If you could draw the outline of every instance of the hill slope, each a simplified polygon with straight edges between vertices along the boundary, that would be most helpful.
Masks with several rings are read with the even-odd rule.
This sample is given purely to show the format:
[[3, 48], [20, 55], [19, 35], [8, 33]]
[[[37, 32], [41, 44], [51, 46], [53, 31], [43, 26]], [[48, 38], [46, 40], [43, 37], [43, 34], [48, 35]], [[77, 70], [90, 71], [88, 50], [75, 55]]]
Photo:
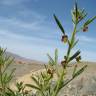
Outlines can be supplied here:
[[10, 57], [14, 58], [14, 62], [10, 65], [9, 70], [9, 71], [13, 69], [14, 68], [16, 68], [14, 75], [15, 76], [14, 79], [15, 80], [20, 77], [26, 74], [30, 73], [30, 71], [34, 71], [44, 68], [43, 64], [45, 63], [39, 61], [27, 59], [16, 54], [10, 52], [6, 52], [7, 57], [8, 56], [12, 56]]

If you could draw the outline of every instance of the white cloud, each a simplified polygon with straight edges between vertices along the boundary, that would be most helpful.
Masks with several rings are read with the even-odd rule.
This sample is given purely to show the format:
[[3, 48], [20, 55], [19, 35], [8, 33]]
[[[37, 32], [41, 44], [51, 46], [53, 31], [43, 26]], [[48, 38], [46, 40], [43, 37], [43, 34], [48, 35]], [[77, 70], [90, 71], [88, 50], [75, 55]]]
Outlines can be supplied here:
[[[10, 51], [14, 53], [18, 54], [24, 57], [26, 57], [32, 59], [36, 59], [42, 61], [46, 61], [48, 60], [46, 54], [47, 53], [49, 53], [53, 58], [54, 54], [54, 51], [56, 47], [56, 45], [55, 47], [52, 43], [53, 41], [48, 40], [41, 38], [32, 37], [31, 39], [31, 37], [21, 36], [13, 33], [9, 34], [6, 34], [7, 32], [8, 31], [0, 30], [0, 43], [5, 49], [7, 46], [8, 51]], [[87, 61], [96, 61], [96, 57], [92, 49], [92, 52], [91, 50], [87, 51], [89, 50], [85, 51], [87, 50], [82, 50], [81, 54], [82, 58], [82, 60]], [[62, 49], [62, 47], [59, 42], [59, 47], [57, 47], [59, 50], [59, 61], [63, 59], [64, 53], [66, 53], [67, 50], [66, 49], [68, 48], [64, 47]], [[74, 49], [72, 53], [73, 53], [77, 50]], [[56, 40], [55, 42], [57, 42]], [[44, 43], [45, 41], [45, 45]]]
[[[0, 4], [7, 6], [19, 5], [25, 2], [26, 2], [30, 1], [31, 3], [31, 0], [0, 0]], [[37, 2], [40, 0], [32, 0], [32, 1]]]
[[[4, 17], [0, 17], [0, 24], [1, 28], [0, 28], [2, 31], [6, 31], [7, 36], [9, 33], [11, 37], [11, 34], [16, 34], [25, 36], [23, 35], [27, 36], [25, 37], [30, 36], [32, 37], [37, 36], [40, 40], [40, 38], [45, 39], [55, 39], [56, 41], [56, 34], [58, 34], [57, 30], [58, 31], [59, 30], [54, 29], [49, 23], [49, 21], [46, 21], [46, 16], [43, 15], [38, 13], [39, 12], [31, 11], [33, 12], [29, 11], [27, 13], [27, 9], [26, 11], [19, 11], [19, 14], [22, 18], [23, 16], [27, 17], [25, 19], [30, 19], [31, 22], [26, 21], [28, 22], [22, 20], [19, 18], [12, 18]], [[31, 19], [33, 19], [34, 17], [34, 21], [31, 21]], [[29, 18], [28, 18], [29, 15], [31, 17]]]
[[[6, 31], [2, 30], [0, 32], [0, 39], [1, 37], [0, 41], [0, 45], [4, 48], [7, 48], [7, 50], [16, 54], [18, 54], [24, 57], [26, 57], [32, 59], [43, 61], [47, 61], [47, 58], [46, 53], [51, 53], [49, 54], [53, 55], [54, 51], [55, 48], [53, 44], [51, 46], [51, 44], [53, 41], [41, 39], [35, 38], [36, 37], [29, 38], [25, 36], [22, 36], [14, 34], [6, 34]], [[63, 54], [62, 51], [61, 53]], [[45, 41], [45, 45], [44, 43]], [[61, 55], [60, 56], [61, 58]]]
[[37, 21], [29, 23], [24, 22], [17, 19], [13, 19], [12, 17], [12, 19], [6, 18], [0, 18], [0, 24], [1, 22], [3, 26], [3, 24], [6, 26], [11, 26], [9, 27], [14, 26], [24, 28], [28, 28], [34, 30], [38, 30], [40, 26], [37, 26], [41, 23]]
[[80, 41], [84, 43], [84, 42], [87, 43], [92, 43], [96, 42], [96, 39], [94, 38], [93, 38], [86, 36], [80, 35], [82, 36], [78, 36], [78, 37], [80, 40]]
[[0, 2], [1, 4], [10, 6], [11, 5], [15, 5], [19, 4], [23, 2], [25, 2], [25, 0], [1, 0]]
[[31, 18], [32, 20], [33, 18], [33, 22], [35, 18], [36, 21], [43, 22], [44, 22], [44, 21], [46, 18], [46, 16], [39, 13], [33, 10], [22, 10], [18, 12], [19, 16], [22, 16], [22, 18], [25, 17], [27, 19]]
[[[37, 42], [40, 44], [41, 42], [43, 45], [45, 40], [47, 46], [47, 43], [51, 43], [50, 44], [52, 43], [52, 40], [50, 39], [44, 38], [40, 38], [32, 36], [32, 37], [21, 35], [9, 32], [9, 31], [4, 30], [0, 30], [0, 37], [3, 39], [7, 39], [5, 40], [9, 39], [13, 41], [14, 39], [14, 41], [18, 41], [22, 43], [25, 41], [29, 42], [32, 41], [33, 41], [33, 44]], [[50, 42], [50, 41], [51, 41], [51, 42]]]
[[[60, 60], [63, 59], [63, 53], [66, 53], [66, 47], [64, 47], [64, 50], [61, 44], [58, 39], [59, 39], [60, 33], [56, 31], [60, 31], [58, 28], [58, 30], [54, 28], [51, 22], [47, 21], [47, 16], [44, 15], [37, 12], [33, 10], [31, 10], [24, 8], [22, 11], [22, 9], [24, 6], [19, 10], [17, 10], [18, 4], [22, 5], [22, 3], [27, 1], [29, 0], [2, 0], [1, 2], [0, 0], [0, 4], [2, 4], [8, 7], [12, 5], [13, 9], [15, 7], [16, 7], [16, 11], [12, 10], [13, 14], [14, 12], [15, 14], [9, 16], [9, 19], [7, 16], [3, 17], [0, 17], [0, 45], [1, 45], [8, 48], [9, 49], [7, 50], [20, 55], [26, 57], [43, 61], [45, 61], [47, 60], [46, 53], [50, 53], [53, 57], [54, 51], [54, 50], [56, 47], [59, 48], [60, 52], [59, 55]], [[95, 38], [91, 38], [86, 36], [79, 36], [80, 42], [82, 42], [86, 45], [85, 43], [91, 43], [96, 42], [96, 40]], [[91, 60], [95, 59], [96, 56], [92, 54], [95, 52], [87, 51], [89, 52], [84, 51], [84, 53], [82, 50], [83, 54], [84, 60], [86, 59]], [[68, 30], [66, 31], [70, 31], [68, 27], [67, 29], [66, 27], [64, 28]], [[37, 2], [39, 0], [33, 0]], [[8, 12], [11, 14], [9, 11]], [[67, 23], [66, 25], [68, 25]], [[14, 7], [13, 6], [14, 4]]]

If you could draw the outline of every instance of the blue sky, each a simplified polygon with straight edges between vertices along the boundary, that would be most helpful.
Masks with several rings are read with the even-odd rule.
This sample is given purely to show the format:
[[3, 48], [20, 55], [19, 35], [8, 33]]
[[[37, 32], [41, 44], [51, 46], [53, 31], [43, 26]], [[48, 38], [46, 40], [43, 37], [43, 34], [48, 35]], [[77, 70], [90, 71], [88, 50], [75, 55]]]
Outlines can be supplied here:
[[[61, 40], [62, 33], [61, 33], [56, 24], [53, 17], [53, 13], [55, 13], [62, 22], [63, 25], [68, 35], [69, 34], [70, 34], [72, 30], [71, 14], [70, 10], [73, 8], [74, 0], [0, 0], [0, 45], [4, 48], [8, 47], [7, 48], [8, 51], [18, 54], [24, 57], [41, 61], [46, 61], [48, 60], [46, 54], [47, 53], [48, 53], [52, 56], [53, 56], [55, 48], [58, 48], [59, 54], [59, 60], [62, 60], [63, 56], [66, 52], [66, 48], [68, 48], [62, 44], [60, 40]], [[77, 50], [77, 48], [81, 49], [82, 52], [81, 53], [83, 60], [94, 61], [96, 61], [96, 36], [96, 19], [89, 27], [89, 31], [85, 33], [81, 32], [78, 35], [78, 39], [79, 37], [80, 41], [77, 46], [73, 51]], [[96, 15], [96, 0], [78, 0], [79, 5], [81, 8], [85, 8], [88, 13], [89, 17], [88, 18], [92, 17], [92, 16]]]

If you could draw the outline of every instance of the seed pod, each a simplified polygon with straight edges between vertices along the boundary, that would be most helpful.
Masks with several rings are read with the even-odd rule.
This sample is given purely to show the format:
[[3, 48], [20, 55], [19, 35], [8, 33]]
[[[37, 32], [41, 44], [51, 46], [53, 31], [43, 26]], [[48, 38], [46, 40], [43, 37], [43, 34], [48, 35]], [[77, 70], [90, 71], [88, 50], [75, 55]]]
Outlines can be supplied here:
[[0, 88], [0, 92], [4, 91], [3, 90], [1, 86]]
[[88, 30], [88, 26], [86, 26], [83, 28], [83, 32], [89, 31]]
[[63, 67], [64, 69], [66, 66], [66, 60], [62, 61], [61, 60], [61, 64]]
[[67, 35], [63, 35], [61, 41], [65, 43], [68, 41], [68, 36]]
[[82, 18], [82, 16], [78, 16], [78, 20], [79, 22]]
[[76, 59], [77, 62], [80, 62], [81, 58], [81, 56], [78, 56]]
[[54, 73], [54, 69], [48, 69], [47, 71], [48, 75], [49, 73], [52, 77]]
[[28, 94], [28, 90], [25, 90], [25, 94]]
[[65, 61], [67, 58], [65, 55], [64, 57]]

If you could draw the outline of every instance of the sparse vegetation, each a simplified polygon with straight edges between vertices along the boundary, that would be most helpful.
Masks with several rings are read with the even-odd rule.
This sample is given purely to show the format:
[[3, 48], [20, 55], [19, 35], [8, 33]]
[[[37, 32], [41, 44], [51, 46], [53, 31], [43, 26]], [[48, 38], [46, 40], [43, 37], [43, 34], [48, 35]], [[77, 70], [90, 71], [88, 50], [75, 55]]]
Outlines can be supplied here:
[[[61, 66], [59, 66], [58, 61], [58, 51], [56, 48], [55, 52], [55, 56], [53, 59], [48, 53], [47, 55], [49, 59], [48, 65], [45, 65], [45, 71], [40, 73], [41, 74], [37, 75], [31, 77], [32, 79], [35, 83], [34, 85], [32, 84], [23, 84], [23, 82], [17, 83], [16, 82], [16, 86], [17, 90], [14, 90], [10, 89], [9, 83], [10, 83], [13, 77], [13, 74], [15, 69], [13, 69], [9, 74], [8, 69], [8, 68], [13, 61], [14, 60], [10, 57], [6, 56], [6, 50], [0, 48], [0, 96], [33, 96], [31, 95], [33, 94], [28, 91], [24, 89], [27, 87], [28, 87], [32, 88], [36, 90], [36, 92], [34, 96], [58, 96], [58, 94], [61, 90], [63, 88], [73, 80], [77, 77], [84, 71], [87, 66], [87, 65], [82, 66], [79, 70], [77, 65], [81, 60], [81, 54], [80, 56], [81, 51], [79, 50], [77, 50], [72, 56], [72, 51], [74, 47], [75, 47], [79, 40], [76, 37], [77, 33], [83, 31], [83, 32], [87, 32], [88, 30], [89, 24], [95, 20], [96, 18], [96, 16], [93, 17], [93, 18], [86, 20], [88, 21], [83, 21], [87, 15], [87, 14], [84, 9], [79, 9], [77, 5], [77, 2], [75, 2], [75, 4], [74, 8], [71, 12], [72, 16], [72, 21], [74, 29], [73, 30], [71, 38], [68, 36], [61, 23], [55, 14], [54, 13], [54, 18], [58, 26], [62, 33], [62, 37], [61, 40], [65, 47], [65, 42], [67, 47], [68, 46], [67, 52], [65, 56], [64, 55], [64, 60], [61, 61]], [[67, 76], [68, 76], [68, 72], [67, 72], [68, 67], [73, 60], [76, 60], [77, 64], [74, 66], [73, 67], [72, 73], [69, 79]], [[80, 22], [82, 26], [79, 25]], [[20, 61], [19, 63], [21, 63]]]

